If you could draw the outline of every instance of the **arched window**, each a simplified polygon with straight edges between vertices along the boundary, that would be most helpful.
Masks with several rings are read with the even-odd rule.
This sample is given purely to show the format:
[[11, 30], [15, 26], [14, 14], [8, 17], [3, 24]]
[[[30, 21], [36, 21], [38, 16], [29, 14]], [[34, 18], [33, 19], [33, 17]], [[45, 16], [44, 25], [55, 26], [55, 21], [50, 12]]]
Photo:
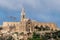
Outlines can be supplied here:
[[39, 29], [39, 27], [37, 25], [33, 28], [38, 29]]
[[44, 29], [43, 25], [40, 26], [41, 31], [45, 30]]
[[1, 30], [4, 28], [0, 27], [0, 31]]
[[30, 18], [27, 22], [27, 24], [31, 24], [31, 21]]
[[29, 19], [26, 23], [26, 31], [30, 32], [31, 28], [31, 20]]
[[13, 25], [9, 25], [10, 30], [13, 30], [15, 28], [15, 24]]
[[50, 30], [50, 27], [46, 25], [45, 28], [45, 30]]
[[39, 31], [44, 31], [45, 30], [42, 24], [40, 27], [36, 25], [37, 26], [33, 27]]

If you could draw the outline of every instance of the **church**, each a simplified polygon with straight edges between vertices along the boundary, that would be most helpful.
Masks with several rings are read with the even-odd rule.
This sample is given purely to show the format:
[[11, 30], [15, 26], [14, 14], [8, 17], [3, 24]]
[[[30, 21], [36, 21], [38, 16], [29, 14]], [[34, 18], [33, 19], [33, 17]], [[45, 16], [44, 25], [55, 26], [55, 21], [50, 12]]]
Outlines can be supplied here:
[[52, 30], [54, 31], [57, 30], [57, 27], [55, 23], [50, 23], [40, 22], [33, 20], [32, 20], [28, 18], [26, 18], [26, 15], [25, 10], [26, 9], [22, 8], [21, 15], [21, 21], [17, 22], [3, 22], [2, 28], [4, 28], [0, 31], [3, 33], [10, 32], [20, 32], [18, 33], [24, 32], [24, 34], [31, 32], [29, 33], [31, 33], [35, 31], [38, 31], [49, 32]]

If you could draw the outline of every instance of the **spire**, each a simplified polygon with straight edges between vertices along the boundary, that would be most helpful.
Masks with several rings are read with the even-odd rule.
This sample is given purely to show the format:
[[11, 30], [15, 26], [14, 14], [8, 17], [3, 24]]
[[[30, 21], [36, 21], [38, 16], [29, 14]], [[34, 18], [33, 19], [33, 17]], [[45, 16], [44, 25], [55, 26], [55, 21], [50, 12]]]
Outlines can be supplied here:
[[25, 11], [23, 7], [22, 10], [21, 15], [25, 15]]
[[25, 20], [25, 12], [24, 8], [22, 8], [21, 15], [21, 22], [24, 18]]

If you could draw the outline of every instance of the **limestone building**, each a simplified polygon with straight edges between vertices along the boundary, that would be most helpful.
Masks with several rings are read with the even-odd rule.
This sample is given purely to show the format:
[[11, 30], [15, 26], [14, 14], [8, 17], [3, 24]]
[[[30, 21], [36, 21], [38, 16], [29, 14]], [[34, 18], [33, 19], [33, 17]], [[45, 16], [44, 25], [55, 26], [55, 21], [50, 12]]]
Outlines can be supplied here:
[[26, 18], [26, 14], [24, 8], [22, 8], [21, 17], [21, 21], [19, 22], [3, 22], [3, 26], [2, 24], [3, 29], [1, 31], [2, 33], [7, 32], [22, 32], [26, 33], [31, 32], [31, 33], [35, 31], [40, 31], [43, 30], [41, 31], [47, 30], [45, 31], [52, 30], [57, 30], [57, 28], [56, 24], [52, 23], [46, 23], [40, 22], [33, 20], [32, 20], [28, 18]]

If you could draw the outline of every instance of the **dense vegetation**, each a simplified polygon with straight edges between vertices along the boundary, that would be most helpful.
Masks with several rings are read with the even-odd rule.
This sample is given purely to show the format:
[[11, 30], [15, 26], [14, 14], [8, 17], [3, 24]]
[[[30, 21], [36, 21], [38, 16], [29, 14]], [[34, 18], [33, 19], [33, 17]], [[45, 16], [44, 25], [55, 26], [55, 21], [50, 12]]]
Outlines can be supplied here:
[[32, 38], [28, 38], [28, 40], [40, 40], [40, 35], [35, 33], [35, 31], [32, 36]]
[[44, 35], [36, 34], [35, 32], [33, 33], [32, 38], [28, 38], [28, 40], [47, 40], [52, 38], [58, 40], [60, 40], [60, 39], [57, 38], [60, 38], [60, 31], [55, 31], [57, 32], [53, 32], [50, 34], [51, 33], [47, 33]]

